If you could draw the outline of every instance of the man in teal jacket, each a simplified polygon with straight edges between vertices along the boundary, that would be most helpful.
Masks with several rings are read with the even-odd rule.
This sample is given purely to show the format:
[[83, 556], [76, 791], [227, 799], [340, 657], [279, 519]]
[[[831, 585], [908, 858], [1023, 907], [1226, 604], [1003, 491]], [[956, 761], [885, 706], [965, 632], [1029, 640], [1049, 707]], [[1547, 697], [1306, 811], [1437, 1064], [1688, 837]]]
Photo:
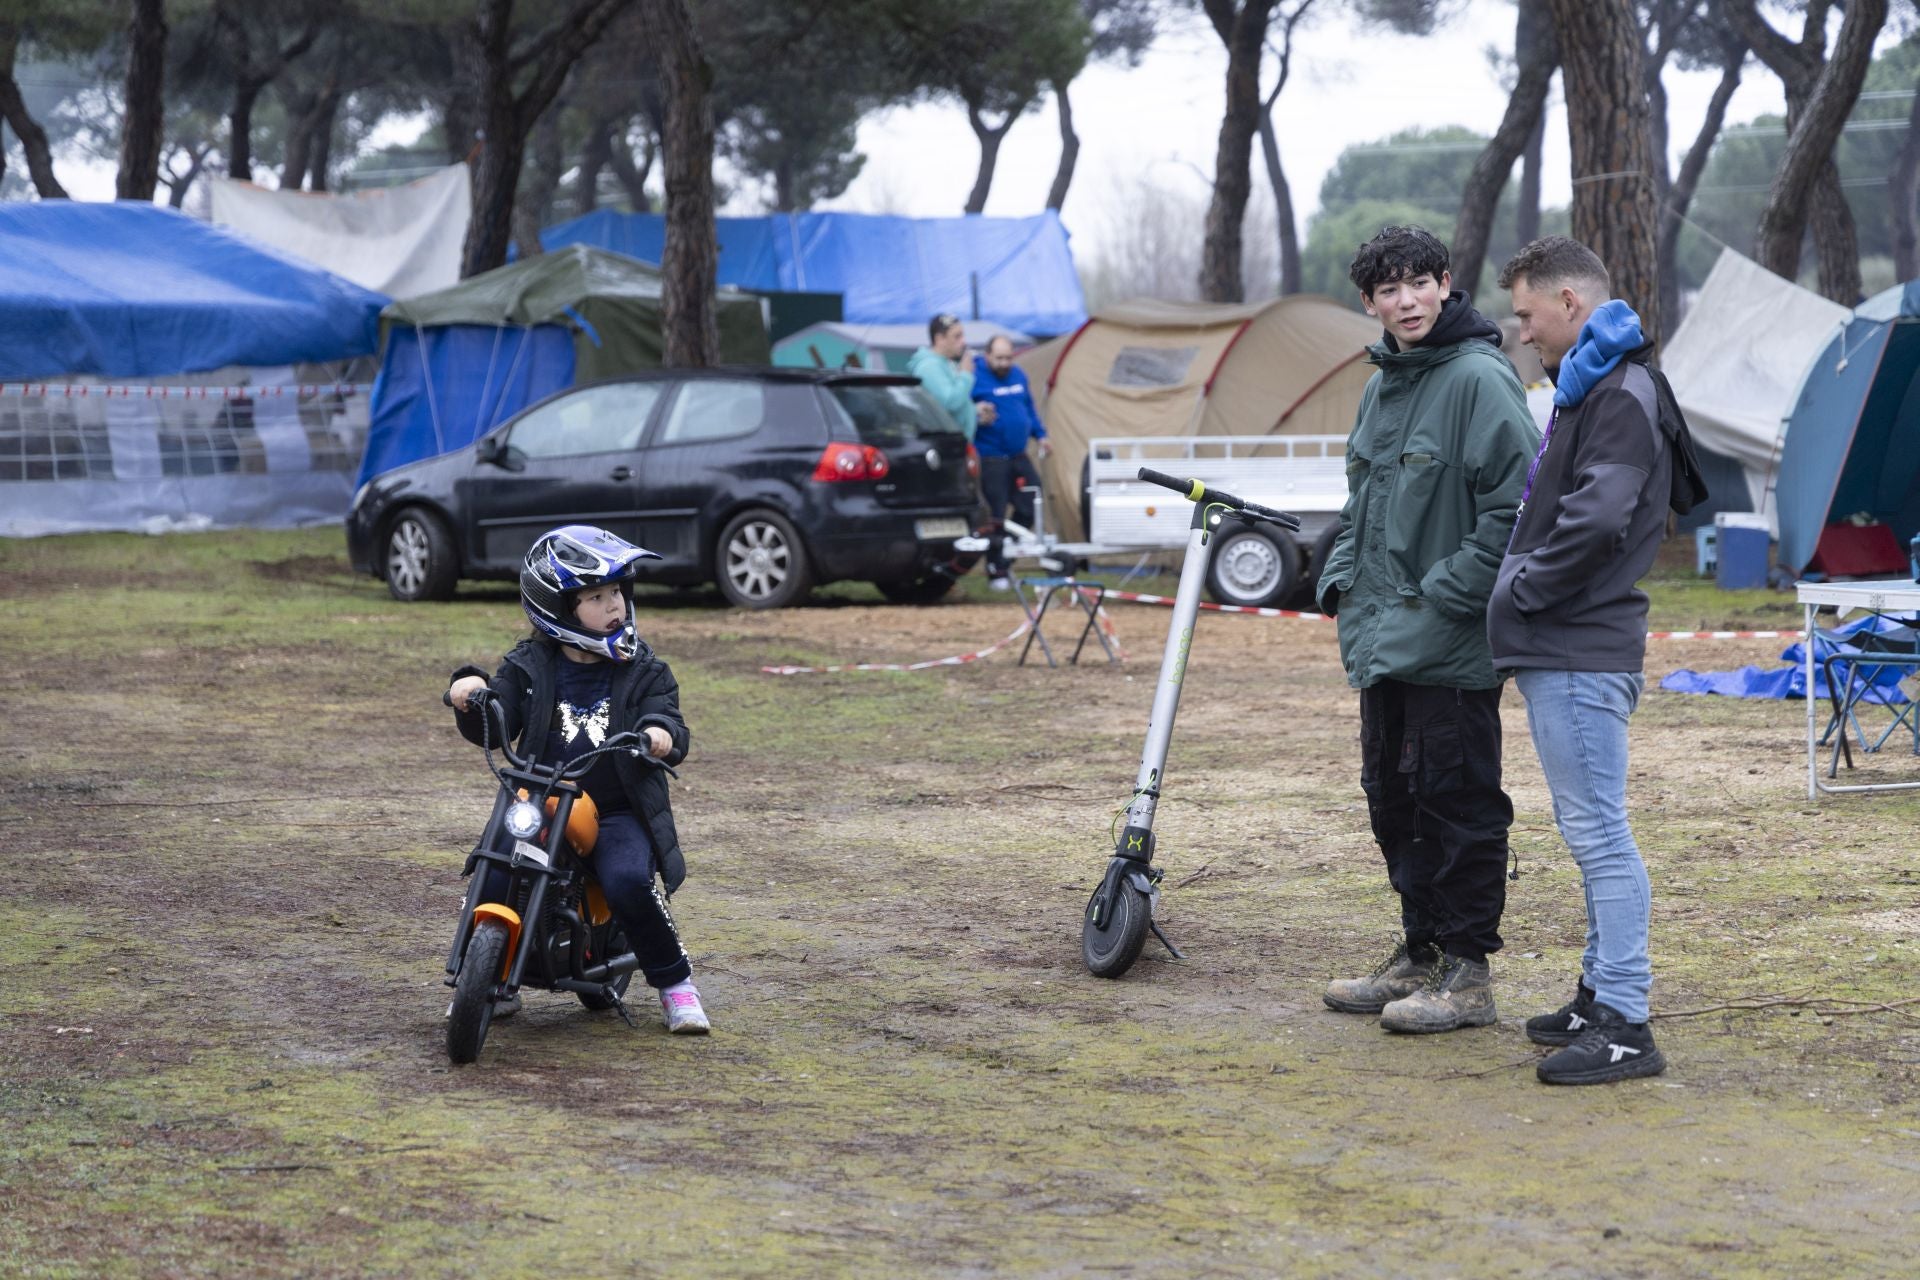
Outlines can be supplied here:
[[971, 360], [967, 358], [965, 332], [957, 316], [942, 313], [929, 320], [929, 345], [917, 349], [909, 359], [908, 371], [919, 380], [932, 398], [947, 411], [970, 442], [975, 438], [978, 419], [973, 394], [975, 376]]
[[1337, 618], [1343, 665], [1360, 696], [1363, 788], [1392, 886], [1400, 896], [1403, 937], [1367, 977], [1333, 981], [1322, 999], [1334, 1010], [1380, 1015], [1382, 1026], [1400, 1032], [1442, 1032], [1496, 1021], [1488, 956], [1499, 948], [1512, 805], [1501, 787], [1500, 676], [1495, 673], [1486, 634], [1487, 605], [1539, 440], [1518, 377], [1499, 349], [1500, 331], [1451, 286], [1446, 246], [1420, 227], [1388, 227], [1358, 250], [1349, 271], [1369, 314], [1381, 318], [1386, 334], [1368, 352], [1377, 371], [1367, 385], [1346, 453], [1350, 494], [1318, 590], [1322, 611]]

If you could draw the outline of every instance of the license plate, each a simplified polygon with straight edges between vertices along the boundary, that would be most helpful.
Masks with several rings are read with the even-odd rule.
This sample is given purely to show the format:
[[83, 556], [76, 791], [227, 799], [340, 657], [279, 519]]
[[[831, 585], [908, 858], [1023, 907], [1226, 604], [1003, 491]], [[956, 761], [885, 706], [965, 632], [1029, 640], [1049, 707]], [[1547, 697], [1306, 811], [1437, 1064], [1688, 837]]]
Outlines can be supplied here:
[[915, 526], [917, 538], [924, 539], [956, 538], [964, 536], [970, 531], [965, 518], [951, 517], [916, 520]]
[[546, 852], [541, 848], [527, 841], [515, 841], [515, 852], [519, 859], [535, 863], [542, 866], [550, 866], [550, 861]]

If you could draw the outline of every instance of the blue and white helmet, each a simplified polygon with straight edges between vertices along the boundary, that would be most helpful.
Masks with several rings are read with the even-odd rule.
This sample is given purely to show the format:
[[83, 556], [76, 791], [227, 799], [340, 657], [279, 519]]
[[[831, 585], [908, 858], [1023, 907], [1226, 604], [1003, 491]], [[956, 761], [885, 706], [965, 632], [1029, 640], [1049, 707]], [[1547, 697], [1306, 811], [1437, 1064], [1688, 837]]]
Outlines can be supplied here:
[[[520, 575], [520, 593], [524, 610], [535, 629], [561, 643], [620, 662], [632, 660], [638, 646], [633, 623], [632, 587], [639, 562], [662, 557], [595, 526], [569, 524], [538, 537], [525, 558]], [[618, 585], [626, 599], [626, 615], [620, 625], [605, 633], [584, 629], [575, 614], [579, 592], [610, 584]]]

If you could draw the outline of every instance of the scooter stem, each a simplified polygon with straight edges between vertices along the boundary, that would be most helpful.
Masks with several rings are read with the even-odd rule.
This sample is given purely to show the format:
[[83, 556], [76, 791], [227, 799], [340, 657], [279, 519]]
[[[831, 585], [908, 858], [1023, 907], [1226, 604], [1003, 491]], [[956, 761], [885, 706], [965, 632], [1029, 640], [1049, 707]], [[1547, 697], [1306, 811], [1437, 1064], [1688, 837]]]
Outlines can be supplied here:
[[1207, 522], [1207, 503], [1195, 503], [1192, 525], [1180, 576], [1134, 794], [1126, 812], [1126, 830], [1137, 837], [1131, 842], [1124, 833], [1115, 855], [1150, 862], [1152, 851], [1151, 828], [1164, 778], [1164, 769], [1197, 620], [1200, 599], [1211, 553], [1211, 527]]

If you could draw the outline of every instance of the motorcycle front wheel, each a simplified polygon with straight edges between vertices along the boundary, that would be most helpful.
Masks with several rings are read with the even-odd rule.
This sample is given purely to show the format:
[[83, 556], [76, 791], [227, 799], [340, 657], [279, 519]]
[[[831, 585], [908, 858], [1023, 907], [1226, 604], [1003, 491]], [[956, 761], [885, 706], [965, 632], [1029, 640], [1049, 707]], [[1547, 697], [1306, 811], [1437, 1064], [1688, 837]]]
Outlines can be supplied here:
[[1094, 976], [1117, 979], [1130, 968], [1141, 953], [1151, 918], [1151, 905], [1148, 897], [1134, 886], [1129, 878], [1123, 877], [1115, 887], [1109, 912], [1103, 927], [1095, 925], [1091, 900], [1083, 916], [1082, 949], [1084, 963]]
[[475, 928], [469, 940], [457, 978], [447, 1026], [447, 1051], [451, 1061], [461, 1066], [477, 1060], [493, 1017], [492, 991], [499, 979], [508, 942], [506, 925], [494, 920], [484, 920]]

